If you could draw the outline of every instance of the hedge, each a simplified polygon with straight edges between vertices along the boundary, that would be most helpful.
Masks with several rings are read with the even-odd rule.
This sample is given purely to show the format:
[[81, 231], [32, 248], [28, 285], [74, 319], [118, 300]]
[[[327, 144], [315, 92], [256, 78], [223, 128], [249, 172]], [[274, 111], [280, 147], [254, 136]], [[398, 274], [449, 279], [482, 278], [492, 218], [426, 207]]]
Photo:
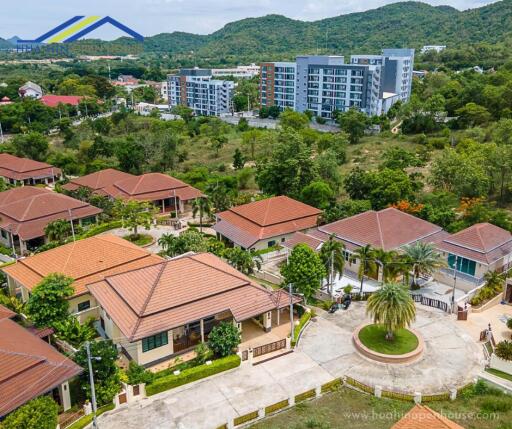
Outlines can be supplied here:
[[[66, 429], [83, 429], [93, 421], [93, 414], [90, 414], [83, 417], [76, 421], [70, 426]], [[97, 411], [96, 415], [98, 416], [102, 414], [107, 411], [114, 409], [114, 404], [109, 404], [104, 406], [97, 409]]]
[[117, 220], [105, 223], [104, 223], [94, 226], [90, 228], [81, 235], [80, 238], [83, 239], [91, 237], [110, 230], [112, 229], [121, 228], [122, 226], [122, 221], [120, 220]]
[[312, 312], [310, 310], [309, 312], [305, 312], [301, 317], [299, 323], [299, 325], [295, 326], [294, 333], [294, 339], [291, 344], [293, 348], [297, 342], [300, 334], [306, 323], [310, 320], [312, 316]]
[[238, 367], [241, 361], [240, 357], [237, 355], [230, 355], [230, 356], [213, 361], [210, 365], [201, 365], [183, 370], [180, 374], [176, 375], [173, 374], [160, 378], [146, 386], [146, 393], [149, 396], [177, 387], [224, 371]]

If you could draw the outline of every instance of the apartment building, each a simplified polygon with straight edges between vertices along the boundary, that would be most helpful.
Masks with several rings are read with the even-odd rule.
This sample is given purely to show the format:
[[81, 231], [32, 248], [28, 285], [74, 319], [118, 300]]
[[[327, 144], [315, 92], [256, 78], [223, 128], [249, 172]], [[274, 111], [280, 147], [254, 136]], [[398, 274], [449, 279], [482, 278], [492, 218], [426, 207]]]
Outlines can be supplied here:
[[398, 100], [406, 101], [410, 98], [414, 57], [414, 49], [384, 49], [381, 55], [355, 55], [350, 58], [350, 62], [346, 64], [344, 56], [298, 56], [295, 62], [269, 62], [261, 64], [260, 83], [260, 102], [263, 107], [277, 106], [281, 109], [290, 108], [300, 112], [310, 110], [317, 116], [331, 119], [334, 111], [346, 111], [351, 108], [357, 108], [369, 115], [379, 115], [386, 112]]
[[236, 67], [232, 68], [228, 68], [212, 69], [212, 76], [216, 77], [221, 77], [232, 76], [238, 78], [249, 79], [259, 75], [260, 71], [260, 66], [253, 63], [249, 65], [240, 65]]
[[232, 98], [235, 86], [234, 81], [213, 79], [213, 77], [211, 69], [204, 69], [195, 68], [191, 69], [181, 69], [178, 75], [168, 75], [168, 103], [171, 108], [178, 105], [183, 105], [192, 109], [196, 115], [209, 116], [218, 116], [222, 114], [231, 112], [232, 108]]

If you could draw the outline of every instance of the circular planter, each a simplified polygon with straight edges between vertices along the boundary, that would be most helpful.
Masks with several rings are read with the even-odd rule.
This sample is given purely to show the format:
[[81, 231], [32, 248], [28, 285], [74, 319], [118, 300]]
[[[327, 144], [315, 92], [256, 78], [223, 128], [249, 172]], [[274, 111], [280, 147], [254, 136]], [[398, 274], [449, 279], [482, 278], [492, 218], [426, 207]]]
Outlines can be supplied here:
[[363, 344], [359, 338], [359, 332], [369, 324], [360, 325], [354, 332], [353, 337], [353, 342], [357, 351], [362, 355], [372, 360], [384, 363], [393, 364], [409, 363], [418, 360], [423, 353], [425, 346], [423, 339], [416, 331], [409, 329], [418, 339], [418, 345], [415, 350], [404, 354], [396, 355], [383, 354], [370, 349]]

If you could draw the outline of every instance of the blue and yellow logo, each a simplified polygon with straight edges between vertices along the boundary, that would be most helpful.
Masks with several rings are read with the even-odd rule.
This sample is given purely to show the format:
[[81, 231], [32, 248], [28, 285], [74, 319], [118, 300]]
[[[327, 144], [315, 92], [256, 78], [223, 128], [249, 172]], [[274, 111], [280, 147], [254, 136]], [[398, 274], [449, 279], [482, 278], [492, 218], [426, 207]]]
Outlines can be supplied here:
[[18, 43], [25, 44], [41, 44], [68, 43], [76, 41], [105, 24], [110, 24], [119, 29], [130, 36], [134, 39], [141, 42], [144, 40], [143, 36], [116, 20], [108, 16], [104, 17], [98, 16], [76, 16], [61, 24], [34, 40], [18, 40]]

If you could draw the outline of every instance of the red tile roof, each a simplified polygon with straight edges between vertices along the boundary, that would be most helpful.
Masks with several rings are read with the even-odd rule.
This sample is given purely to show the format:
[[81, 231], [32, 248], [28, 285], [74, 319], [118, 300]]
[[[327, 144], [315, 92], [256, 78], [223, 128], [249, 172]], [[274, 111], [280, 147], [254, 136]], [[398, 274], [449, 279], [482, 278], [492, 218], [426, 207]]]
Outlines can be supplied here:
[[159, 173], [148, 173], [138, 176], [134, 176], [115, 182], [104, 188], [104, 192], [108, 195], [114, 198], [118, 198], [143, 201], [152, 201], [176, 197], [183, 201], [187, 201], [204, 196], [199, 190], [177, 179], [165, 174]]
[[22, 180], [32, 178], [36, 179], [59, 176], [62, 173], [60, 169], [44, 162], [35, 161], [30, 159], [17, 157], [3, 152], [0, 156], [0, 176], [15, 180]]
[[78, 106], [81, 101], [84, 97], [82, 96], [73, 96], [51, 95], [45, 95], [40, 98], [42, 103], [49, 107], [56, 107], [60, 104], [72, 105], [73, 106]]
[[[114, 321], [123, 334], [132, 342], [156, 333], [171, 329], [202, 318], [229, 311], [238, 322], [289, 304], [289, 299], [283, 299], [280, 293], [270, 291], [257, 284], [214, 255], [205, 253], [201, 254], [184, 255], [157, 265], [107, 277], [103, 280], [88, 286], [91, 293]], [[299, 302], [298, 298], [294, 297], [294, 302]]]
[[27, 240], [44, 236], [44, 229], [50, 222], [60, 219], [69, 219], [71, 210], [71, 219], [80, 219], [94, 216], [102, 212], [102, 210], [82, 201], [42, 188], [28, 186], [24, 186], [0, 192], [0, 227], [17, 235], [23, 240]]
[[125, 180], [136, 176], [111, 168], [107, 169], [103, 170], [70, 180], [70, 182], [62, 186], [62, 188], [68, 191], [74, 191], [81, 187], [86, 187], [93, 191], [98, 191], [118, 181]]
[[296, 245], [301, 244], [305, 244], [313, 250], [318, 251], [321, 247], [325, 240], [318, 238], [306, 233], [296, 232], [282, 244], [284, 248], [285, 247], [289, 249], [293, 249]]
[[79, 374], [83, 370], [68, 358], [58, 352], [51, 346], [10, 319], [1, 319], [0, 324], [0, 416], [4, 415], [34, 398], [50, 391], [67, 380]]
[[472, 226], [450, 236], [441, 241], [437, 246], [441, 250], [479, 262], [486, 264], [490, 264], [511, 253], [512, 253], [512, 234], [505, 230], [489, 223], [480, 223]]
[[217, 215], [217, 222], [213, 228], [218, 232], [232, 241], [246, 248], [250, 247], [260, 240], [304, 230], [315, 226], [322, 211], [315, 208], [285, 196], [278, 196], [234, 207]]
[[0, 305], [0, 320], [6, 319], [10, 319], [15, 317], [16, 315], [17, 314], [13, 311], [2, 305]]
[[417, 404], [399, 421], [394, 425], [393, 425], [391, 429], [464, 429], [464, 428], [440, 414], [425, 406]]
[[320, 231], [328, 235], [335, 234], [337, 238], [357, 246], [363, 246], [368, 244], [375, 248], [380, 248], [386, 251], [399, 248], [401, 246], [425, 239], [435, 241], [438, 234], [444, 233], [442, 228], [438, 226], [394, 208], [388, 208], [377, 212], [372, 210], [319, 227]]
[[29, 290], [33, 289], [43, 278], [52, 273], [61, 273], [74, 279], [75, 296], [87, 293], [86, 285], [100, 280], [107, 276], [139, 268], [161, 263], [163, 259], [119, 237], [111, 235], [102, 235], [81, 240], [51, 249], [17, 261], [15, 264], [3, 268], [4, 272]]

